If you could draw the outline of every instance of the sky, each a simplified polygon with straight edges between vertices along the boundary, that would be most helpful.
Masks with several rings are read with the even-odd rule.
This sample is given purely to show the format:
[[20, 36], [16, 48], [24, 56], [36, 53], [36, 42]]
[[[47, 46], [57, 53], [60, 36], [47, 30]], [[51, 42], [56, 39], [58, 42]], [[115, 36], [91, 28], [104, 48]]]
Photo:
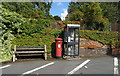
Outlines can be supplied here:
[[68, 11], [67, 11], [69, 4], [69, 2], [53, 2], [52, 4], [52, 8], [50, 10], [50, 14], [54, 16], [58, 16], [61, 17], [62, 20], [65, 20], [66, 15], [67, 17]]

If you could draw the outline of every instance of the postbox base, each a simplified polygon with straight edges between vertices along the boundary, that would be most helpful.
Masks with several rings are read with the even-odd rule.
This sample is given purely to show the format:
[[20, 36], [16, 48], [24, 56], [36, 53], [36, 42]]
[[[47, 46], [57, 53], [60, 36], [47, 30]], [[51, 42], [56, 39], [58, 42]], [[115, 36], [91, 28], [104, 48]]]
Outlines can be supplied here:
[[59, 56], [56, 56], [57, 59], [61, 59], [63, 57]]

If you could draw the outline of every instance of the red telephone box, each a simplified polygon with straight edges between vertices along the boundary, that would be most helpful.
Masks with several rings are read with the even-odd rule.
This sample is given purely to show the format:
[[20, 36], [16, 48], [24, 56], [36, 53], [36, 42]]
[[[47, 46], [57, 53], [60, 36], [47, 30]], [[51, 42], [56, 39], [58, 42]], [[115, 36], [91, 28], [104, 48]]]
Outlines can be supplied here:
[[62, 38], [57, 38], [55, 39], [56, 43], [56, 58], [61, 58], [62, 56]]

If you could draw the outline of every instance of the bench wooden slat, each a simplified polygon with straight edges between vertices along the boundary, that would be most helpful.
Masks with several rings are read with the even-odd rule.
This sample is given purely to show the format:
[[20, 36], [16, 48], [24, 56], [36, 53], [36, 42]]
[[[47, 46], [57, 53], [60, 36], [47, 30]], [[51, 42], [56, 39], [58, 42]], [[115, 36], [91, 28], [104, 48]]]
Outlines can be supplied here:
[[43, 51], [17, 51], [14, 53], [46, 53]]
[[43, 49], [45, 48], [18, 48], [15, 50], [38, 50]]
[[44, 46], [16, 46], [16, 48], [44, 48]]
[[40, 54], [19, 54], [16, 56], [40, 56]]

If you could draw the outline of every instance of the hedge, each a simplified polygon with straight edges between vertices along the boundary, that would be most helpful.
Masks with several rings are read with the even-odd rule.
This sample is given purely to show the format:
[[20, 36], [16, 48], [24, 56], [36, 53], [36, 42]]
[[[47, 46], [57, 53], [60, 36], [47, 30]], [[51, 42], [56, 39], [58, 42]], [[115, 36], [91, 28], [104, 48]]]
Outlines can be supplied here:
[[36, 37], [30, 37], [24, 36], [21, 38], [17, 36], [13, 41], [12, 45], [13, 44], [12, 48], [14, 45], [21, 46], [41, 46], [46, 45], [47, 46], [47, 50], [50, 54], [52, 47], [51, 49], [51, 45], [55, 40], [54, 41], [55, 37], [52, 35], [46, 35], [42, 37], [39, 37], [38, 34], [35, 33]]
[[86, 30], [80, 30], [80, 37], [94, 40], [99, 42], [105, 45], [112, 45], [113, 49], [114, 48], [120, 47], [120, 43], [119, 38], [120, 32], [113, 31], [115, 32], [111, 31], [100, 31]]
[[58, 38], [60, 35], [62, 31], [62, 30], [47, 28], [42, 31], [40, 32], [42, 33], [34, 33], [30, 35], [26, 35], [25, 33], [21, 34], [19, 34], [15, 35], [16, 39], [15, 37], [12, 43], [12, 50], [14, 45], [21, 46], [39, 46], [46, 45], [47, 47], [48, 54], [49, 53], [51, 53], [52, 49], [55, 49], [55, 46], [52, 45], [55, 43], [55, 38]]
[[[44, 34], [46, 33], [36, 33], [26, 36], [28, 35], [20, 34], [16, 35], [16, 38], [14, 39], [12, 44], [14, 45], [21, 46], [38, 46], [45, 45], [46, 43], [47, 47], [47, 51], [49, 52], [50, 55], [52, 51], [55, 51], [55, 38], [56, 38], [61, 35], [62, 31], [63, 30], [52, 29], [49, 34], [48, 29], [45, 30], [47, 30], [46, 32], [48, 33]], [[119, 34], [118, 32], [102, 31], [85, 30], [80, 30], [80, 37], [94, 40], [106, 45], [111, 45], [111, 43], [113, 47], [120, 47], [120, 44], [115, 45], [117, 44], [115, 43], [118, 43], [118, 34]]]

